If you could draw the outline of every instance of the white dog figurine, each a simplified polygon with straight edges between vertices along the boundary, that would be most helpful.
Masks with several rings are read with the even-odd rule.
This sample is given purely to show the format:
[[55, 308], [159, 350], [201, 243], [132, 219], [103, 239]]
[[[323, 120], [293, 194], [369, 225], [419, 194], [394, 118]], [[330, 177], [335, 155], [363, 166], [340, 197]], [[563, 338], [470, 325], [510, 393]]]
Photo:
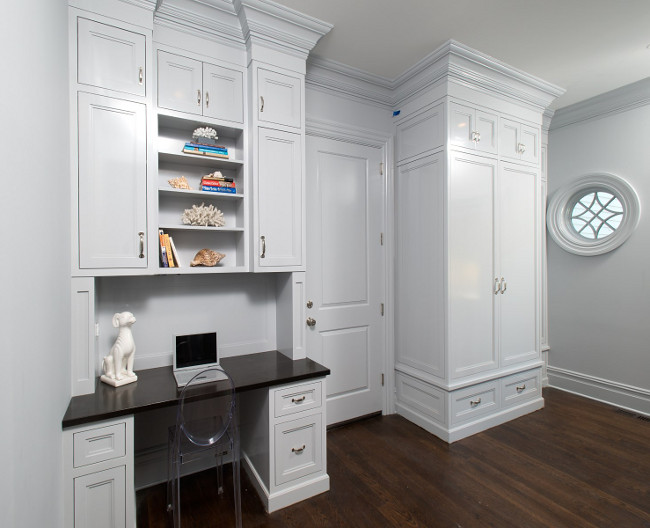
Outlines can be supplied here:
[[104, 357], [102, 366], [104, 373], [100, 378], [103, 382], [116, 387], [137, 381], [137, 376], [133, 371], [133, 365], [136, 347], [131, 330], [131, 326], [137, 321], [131, 312], [122, 312], [120, 313], [115, 313], [113, 317], [113, 326], [120, 329], [115, 342], [111, 348], [110, 355]]

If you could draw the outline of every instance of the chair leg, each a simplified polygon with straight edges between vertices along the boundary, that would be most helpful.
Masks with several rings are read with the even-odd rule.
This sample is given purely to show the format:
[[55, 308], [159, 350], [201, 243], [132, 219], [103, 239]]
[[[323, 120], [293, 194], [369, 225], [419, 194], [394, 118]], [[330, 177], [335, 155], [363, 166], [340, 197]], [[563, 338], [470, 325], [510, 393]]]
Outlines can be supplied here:
[[218, 491], [218, 495], [222, 495], [224, 490], [223, 479], [223, 465], [224, 457], [223, 453], [216, 453], [215, 455], [217, 459], [217, 477]]
[[234, 433], [232, 455], [233, 478], [234, 500], [235, 506], [236, 528], [242, 528], [241, 494], [240, 469], [240, 451], [238, 430], [235, 430]]

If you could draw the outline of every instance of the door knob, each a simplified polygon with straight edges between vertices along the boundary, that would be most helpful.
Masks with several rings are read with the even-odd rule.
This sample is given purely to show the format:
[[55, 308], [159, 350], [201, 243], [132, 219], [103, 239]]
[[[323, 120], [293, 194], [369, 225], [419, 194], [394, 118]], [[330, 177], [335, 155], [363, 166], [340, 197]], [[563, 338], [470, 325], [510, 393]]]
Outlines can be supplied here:
[[308, 317], [306, 321], [307, 326], [312, 327], [313, 327], [316, 325], [316, 321], [314, 318], [310, 317]]

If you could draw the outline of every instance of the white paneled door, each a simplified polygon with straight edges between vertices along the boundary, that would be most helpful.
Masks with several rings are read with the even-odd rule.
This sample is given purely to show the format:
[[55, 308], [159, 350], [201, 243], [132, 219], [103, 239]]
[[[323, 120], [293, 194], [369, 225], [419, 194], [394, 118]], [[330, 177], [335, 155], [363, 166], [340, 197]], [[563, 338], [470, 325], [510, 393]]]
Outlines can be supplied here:
[[385, 350], [385, 319], [383, 315], [385, 298], [385, 264], [383, 239], [384, 213], [384, 176], [380, 167], [382, 149], [308, 135], [306, 156], [307, 166], [307, 272], [306, 276], [307, 308], [307, 355], [331, 369], [331, 374], [327, 380], [327, 424], [337, 423], [382, 410], [382, 368]]

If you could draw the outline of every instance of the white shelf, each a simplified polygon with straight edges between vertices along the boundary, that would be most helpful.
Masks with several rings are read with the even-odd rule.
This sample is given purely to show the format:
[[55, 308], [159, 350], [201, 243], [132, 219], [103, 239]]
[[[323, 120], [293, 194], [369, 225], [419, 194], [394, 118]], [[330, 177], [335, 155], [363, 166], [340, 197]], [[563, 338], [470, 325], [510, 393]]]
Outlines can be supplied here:
[[161, 194], [193, 196], [198, 196], [208, 198], [237, 200], [238, 199], [244, 199], [244, 193], [221, 193], [205, 191], [181, 189], [169, 188], [160, 188], [159, 193]]
[[180, 224], [161, 225], [163, 224], [159, 225], [159, 229], [168, 230], [200, 231], [223, 232], [243, 232], [245, 228], [235, 227], [225, 227], [203, 226], [195, 226]]

